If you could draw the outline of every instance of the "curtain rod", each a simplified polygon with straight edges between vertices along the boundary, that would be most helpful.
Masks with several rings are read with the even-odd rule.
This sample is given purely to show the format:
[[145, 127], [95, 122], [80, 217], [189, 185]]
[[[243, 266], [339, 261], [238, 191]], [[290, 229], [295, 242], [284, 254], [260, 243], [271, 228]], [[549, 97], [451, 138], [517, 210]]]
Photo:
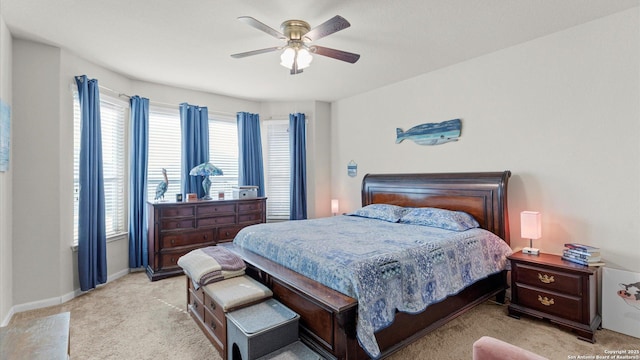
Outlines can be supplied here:
[[[125, 97], [129, 99], [132, 97], [125, 93], [120, 92], [99, 84], [99, 88], [106, 90], [114, 94], [117, 94], [118, 97]], [[149, 99], [150, 104], [158, 105], [176, 108], [179, 108], [180, 104], [175, 104], [156, 101]], [[209, 110], [209, 113], [216, 115], [233, 117], [237, 116], [237, 113], [230, 113], [226, 112], [216, 111]], [[265, 117], [265, 120], [275, 120], [273, 119], [288, 120], [289, 118], [289, 114], [285, 115], [272, 115], [268, 117]], [[308, 121], [313, 118], [305, 113], [305, 117]]]
[[[98, 84], [99, 88], [106, 90], [114, 94], [117, 94], [118, 97], [124, 97], [130, 100], [131, 96], [125, 93], [117, 91], [105, 86]], [[165, 106], [175, 108], [179, 108], [180, 104], [167, 103], [163, 102], [156, 101], [149, 99], [149, 103], [151, 104]], [[232, 113], [219, 111], [215, 111], [209, 110], [208, 112], [215, 115], [235, 117], [238, 114]]]

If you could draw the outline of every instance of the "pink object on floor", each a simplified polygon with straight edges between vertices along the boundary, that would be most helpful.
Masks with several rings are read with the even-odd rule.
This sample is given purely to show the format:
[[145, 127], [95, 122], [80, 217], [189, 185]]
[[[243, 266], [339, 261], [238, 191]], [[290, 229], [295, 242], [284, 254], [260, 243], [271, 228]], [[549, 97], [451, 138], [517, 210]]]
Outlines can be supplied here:
[[497, 339], [487, 336], [483, 336], [473, 344], [473, 360], [548, 360], [548, 359], [524, 349]]

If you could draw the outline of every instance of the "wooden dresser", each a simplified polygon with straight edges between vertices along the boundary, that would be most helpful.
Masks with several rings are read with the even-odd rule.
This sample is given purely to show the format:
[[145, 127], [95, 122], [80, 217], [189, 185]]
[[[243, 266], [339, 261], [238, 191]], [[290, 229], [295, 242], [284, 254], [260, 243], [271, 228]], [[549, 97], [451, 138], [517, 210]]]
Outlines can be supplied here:
[[542, 253], [538, 256], [525, 254], [518, 252], [508, 257], [511, 262], [511, 298], [511, 303], [508, 308], [509, 315], [518, 319], [521, 314], [525, 314], [539, 318], [548, 319], [552, 322], [572, 329], [580, 339], [593, 343], [595, 331], [600, 325], [601, 317], [597, 313], [596, 279], [598, 268], [585, 266], [562, 260], [560, 256]]
[[266, 197], [247, 199], [198, 201], [192, 202], [148, 202], [148, 265], [146, 271], [149, 278], [153, 281], [168, 277], [183, 274], [182, 270], [177, 264], [178, 258], [192, 250], [202, 247], [214, 245], [218, 243], [232, 241], [237, 233], [244, 227], [266, 221]]

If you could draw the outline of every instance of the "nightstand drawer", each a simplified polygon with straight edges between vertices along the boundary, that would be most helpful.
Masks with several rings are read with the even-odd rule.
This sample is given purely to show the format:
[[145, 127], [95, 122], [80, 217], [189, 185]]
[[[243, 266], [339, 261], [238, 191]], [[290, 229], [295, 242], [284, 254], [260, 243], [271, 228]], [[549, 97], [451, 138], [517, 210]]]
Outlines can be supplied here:
[[519, 263], [515, 265], [518, 267], [515, 281], [519, 283], [525, 284], [544, 289], [563, 293], [578, 296], [582, 295], [582, 284], [580, 276], [551, 270], [545, 268]]
[[577, 297], [569, 296], [553, 292], [546, 292], [541, 289], [519, 284], [517, 288], [519, 303], [523, 306], [549, 314], [554, 315], [573, 321], [579, 322], [583, 321], [582, 316], [582, 297]]

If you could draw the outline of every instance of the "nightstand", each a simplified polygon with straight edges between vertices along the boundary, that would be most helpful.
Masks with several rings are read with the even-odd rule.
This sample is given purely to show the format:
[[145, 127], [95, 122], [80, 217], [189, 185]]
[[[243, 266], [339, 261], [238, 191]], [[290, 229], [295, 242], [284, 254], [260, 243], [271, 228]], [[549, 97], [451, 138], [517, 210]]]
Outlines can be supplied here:
[[508, 257], [511, 262], [511, 302], [508, 308], [509, 317], [519, 318], [522, 313], [542, 319], [547, 319], [554, 323], [571, 329], [577, 334], [579, 339], [595, 343], [595, 330], [600, 327], [601, 317], [597, 313], [597, 273], [599, 268], [585, 266], [562, 260], [560, 256], [548, 254], [530, 255], [517, 252]]

